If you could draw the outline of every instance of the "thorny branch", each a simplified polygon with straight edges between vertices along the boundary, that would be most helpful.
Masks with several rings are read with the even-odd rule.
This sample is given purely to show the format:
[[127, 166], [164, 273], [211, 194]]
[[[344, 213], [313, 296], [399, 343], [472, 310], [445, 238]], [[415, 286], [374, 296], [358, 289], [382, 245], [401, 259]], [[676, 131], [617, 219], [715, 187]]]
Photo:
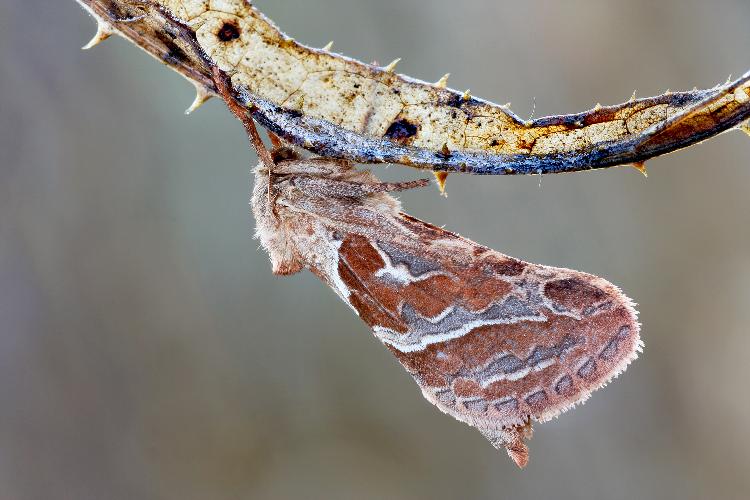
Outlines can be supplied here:
[[227, 0], [228, 12], [210, 10], [209, 3], [178, 0], [76, 0], [97, 18], [99, 29], [89, 47], [115, 33], [125, 37], [193, 82], [199, 92], [192, 110], [216, 93], [211, 68], [215, 65], [230, 74], [233, 99], [252, 113], [259, 123], [288, 142], [325, 157], [340, 158], [363, 163], [395, 163], [442, 172], [462, 172], [503, 175], [571, 172], [631, 164], [641, 167], [646, 160], [684, 148], [739, 126], [750, 118], [750, 72], [735, 81], [710, 89], [665, 94], [574, 114], [525, 121], [501, 106], [446, 88], [446, 77], [433, 85], [394, 73], [395, 62], [383, 68], [365, 64], [325, 50], [308, 48], [287, 37], [245, 0]]

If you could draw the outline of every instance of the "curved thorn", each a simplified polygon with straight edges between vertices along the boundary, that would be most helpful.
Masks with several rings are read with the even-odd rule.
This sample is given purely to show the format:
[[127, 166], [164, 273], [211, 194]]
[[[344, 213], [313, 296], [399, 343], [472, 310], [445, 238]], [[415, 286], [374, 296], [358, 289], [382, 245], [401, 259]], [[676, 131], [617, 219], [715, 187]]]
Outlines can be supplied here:
[[115, 32], [107, 23], [97, 18], [97, 31], [93, 38], [85, 45], [82, 48], [82, 50], [87, 50], [91, 49], [107, 39], [112, 36]]
[[324, 51], [330, 52], [332, 50], [334, 43], [334, 41], [332, 40], [321, 49]]
[[645, 177], [648, 178], [648, 174], [645, 162], [636, 162], [638, 163], [633, 163], [631, 166], [638, 171]]
[[384, 72], [390, 73], [394, 72], [395, 69], [398, 64], [401, 60], [401, 58], [396, 58], [398, 59], [393, 60], [390, 64], [383, 68]]
[[447, 83], [450, 76], [450, 73], [446, 73], [445, 75], [438, 80], [435, 84], [438, 88], [445, 88], [447, 87]]
[[196, 90], [196, 96], [193, 102], [190, 106], [185, 112], [186, 115], [189, 115], [198, 109], [209, 100], [214, 97], [200, 85], [196, 84], [195, 86]]
[[447, 197], [446, 188], [446, 183], [449, 173], [444, 171], [437, 171], [433, 172], [441, 194], [442, 196]]

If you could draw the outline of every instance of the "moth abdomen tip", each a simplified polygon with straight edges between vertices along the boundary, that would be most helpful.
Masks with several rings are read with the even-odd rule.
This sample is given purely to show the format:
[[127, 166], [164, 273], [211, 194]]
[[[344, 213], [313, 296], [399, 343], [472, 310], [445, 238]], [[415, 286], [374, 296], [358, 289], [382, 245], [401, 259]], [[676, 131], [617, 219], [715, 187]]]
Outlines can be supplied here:
[[506, 448], [507, 452], [509, 456], [520, 469], [525, 469], [528, 465], [530, 457], [529, 456], [529, 450], [527, 445], [520, 443], [522, 444]]

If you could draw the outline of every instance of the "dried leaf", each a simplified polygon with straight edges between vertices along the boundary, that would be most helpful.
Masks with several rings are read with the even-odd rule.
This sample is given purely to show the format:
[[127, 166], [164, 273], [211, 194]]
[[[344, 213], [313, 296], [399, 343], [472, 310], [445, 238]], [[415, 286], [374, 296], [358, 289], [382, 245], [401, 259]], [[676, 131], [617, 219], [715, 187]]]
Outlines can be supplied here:
[[211, 68], [214, 64], [231, 75], [235, 99], [251, 109], [260, 123], [284, 139], [320, 155], [367, 163], [389, 162], [441, 171], [486, 174], [535, 174], [579, 171], [628, 164], [642, 164], [648, 159], [680, 149], [741, 125], [750, 117], [750, 73], [733, 82], [710, 89], [666, 94], [651, 98], [633, 99], [623, 104], [596, 108], [582, 113], [523, 121], [507, 108], [446, 88], [446, 77], [433, 85], [394, 73], [395, 63], [384, 68], [365, 64], [329, 51], [302, 46], [279, 31], [267, 18], [245, 0], [202, 1], [198, 0], [77, 0], [98, 19], [103, 33], [115, 32], [127, 38], [192, 81], [199, 90], [199, 103], [216, 91], [211, 80]]

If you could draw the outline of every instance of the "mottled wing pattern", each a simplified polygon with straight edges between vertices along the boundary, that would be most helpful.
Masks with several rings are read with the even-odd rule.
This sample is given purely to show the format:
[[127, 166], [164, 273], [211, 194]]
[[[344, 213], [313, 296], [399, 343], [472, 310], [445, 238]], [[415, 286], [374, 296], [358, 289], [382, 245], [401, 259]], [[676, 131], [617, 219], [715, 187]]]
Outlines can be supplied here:
[[497, 447], [505, 447], [518, 465], [525, 465], [529, 456], [522, 439], [529, 437], [531, 420], [546, 421], [586, 399], [595, 390], [623, 371], [640, 349], [639, 328], [632, 302], [608, 281], [585, 273], [522, 262], [403, 214], [397, 220], [405, 237], [382, 242], [357, 234], [344, 234], [340, 240], [338, 274], [349, 291], [348, 302], [416, 380], [427, 399], [446, 413], [477, 428]]

